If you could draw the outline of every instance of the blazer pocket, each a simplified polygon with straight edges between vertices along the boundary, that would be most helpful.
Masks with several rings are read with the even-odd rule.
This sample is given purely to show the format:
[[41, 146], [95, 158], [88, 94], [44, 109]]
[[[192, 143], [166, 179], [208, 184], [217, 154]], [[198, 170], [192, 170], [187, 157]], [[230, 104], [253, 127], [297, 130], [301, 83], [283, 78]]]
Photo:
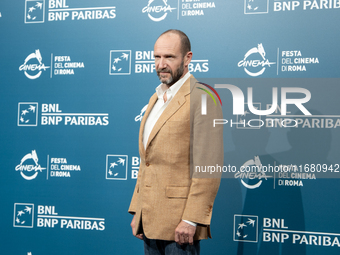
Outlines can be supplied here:
[[189, 191], [190, 187], [186, 186], [167, 186], [166, 189], [166, 196], [169, 198], [181, 198], [186, 199], [188, 196]]

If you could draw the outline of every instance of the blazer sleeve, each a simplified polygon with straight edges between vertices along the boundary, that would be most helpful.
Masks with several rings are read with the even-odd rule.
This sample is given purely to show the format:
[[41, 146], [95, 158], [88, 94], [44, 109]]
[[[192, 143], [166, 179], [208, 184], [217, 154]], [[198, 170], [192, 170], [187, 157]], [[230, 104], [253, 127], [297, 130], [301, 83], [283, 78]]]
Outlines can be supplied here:
[[201, 95], [206, 92], [196, 88], [197, 82], [190, 95], [190, 118], [191, 128], [190, 132], [191, 137], [190, 146], [190, 173], [192, 178], [186, 206], [182, 218], [199, 224], [210, 225], [214, 201], [220, 185], [221, 170], [223, 166], [223, 125], [216, 125], [214, 128], [214, 119], [223, 119], [222, 109], [219, 101], [216, 97], [214, 101], [207, 93], [207, 115], [201, 115]]
[[131, 214], [135, 214], [137, 209], [135, 208], [137, 208], [137, 204], [139, 193], [139, 183], [138, 178], [137, 180], [133, 194], [130, 204], [128, 211]]

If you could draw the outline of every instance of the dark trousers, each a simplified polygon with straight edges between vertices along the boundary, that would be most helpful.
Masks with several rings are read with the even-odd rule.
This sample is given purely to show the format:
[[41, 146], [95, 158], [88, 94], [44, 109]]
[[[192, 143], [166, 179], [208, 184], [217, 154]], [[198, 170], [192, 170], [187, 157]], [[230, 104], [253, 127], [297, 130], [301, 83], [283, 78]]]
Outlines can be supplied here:
[[194, 241], [193, 245], [186, 244], [182, 245], [177, 244], [175, 241], [166, 241], [162, 240], [148, 239], [144, 233], [143, 237], [144, 241], [144, 249], [145, 255], [199, 255], [200, 253], [200, 241]]

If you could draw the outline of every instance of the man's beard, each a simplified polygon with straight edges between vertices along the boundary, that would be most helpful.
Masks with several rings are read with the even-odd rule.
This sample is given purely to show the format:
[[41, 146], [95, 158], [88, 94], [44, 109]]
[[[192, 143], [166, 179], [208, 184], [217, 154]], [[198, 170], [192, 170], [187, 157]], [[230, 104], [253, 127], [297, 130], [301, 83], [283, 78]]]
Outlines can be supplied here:
[[168, 87], [172, 86], [174, 84], [180, 79], [183, 74], [184, 70], [184, 60], [182, 60], [182, 62], [175, 72], [175, 76], [172, 71], [172, 70], [168, 68], [160, 69], [157, 70], [157, 74], [160, 80], [162, 81], [162, 78], [160, 74], [162, 72], [166, 72], [170, 74], [170, 78], [161, 83], [168, 85]]

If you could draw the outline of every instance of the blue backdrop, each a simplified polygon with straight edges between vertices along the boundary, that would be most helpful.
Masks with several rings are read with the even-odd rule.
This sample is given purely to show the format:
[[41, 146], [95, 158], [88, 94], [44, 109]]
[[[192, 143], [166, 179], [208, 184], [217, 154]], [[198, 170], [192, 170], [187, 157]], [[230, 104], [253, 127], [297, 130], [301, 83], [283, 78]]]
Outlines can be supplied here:
[[[214, 1], [196, 0], [95, 0], [1, 0], [0, 5], [0, 104], [3, 114], [0, 136], [1, 176], [0, 180], [1, 204], [0, 217], [1, 223], [0, 254], [143, 254], [143, 243], [131, 235], [130, 222], [132, 218], [127, 212], [138, 172], [139, 158], [137, 141], [139, 125], [149, 99], [159, 82], [154, 69], [153, 46], [158, 36], [167, 29], [173, 28], [183, 30], [191, 40], [193, 55], [190, 71], [195, 77], [215, 87], [222, 100], [224, 116], [225, 164], [239, 168], [243, 166], [288, 166], [290, 171], [261, 174], [248, 174], [225, 173], [215, 204], [211, 228], [213, 239], [202, 242], [202, 254], [338, 254], [340, 249], [339, 198], [339, 143], [340, 110], [338, 102], [339, 88], [339, 44], [340, 0], [291, 1], [271, 0]], [[287, 94], [292, 101], [311, 96], [300, 108], [290, 101], [286, 112], [293, 124], [282, 126], [282, 88], [304, 88]], [[233, 84], [244, 93], [245, 115], [233, 114], [233, 97], [228, 89], [217, 88], [216, 84]], [[248, 87], [253, 87], [254, 106], [263, 110], [268, 108], [272, 102], [272, 88], [277, 88], [279, 109], [269, 114], [262, 115], [249, 111]], [[312, 116], [307, 115], [300, 109], [306, 109]], [[264, 126], [257, 128], [252, 126], [259, 125], [263, 120]]]

